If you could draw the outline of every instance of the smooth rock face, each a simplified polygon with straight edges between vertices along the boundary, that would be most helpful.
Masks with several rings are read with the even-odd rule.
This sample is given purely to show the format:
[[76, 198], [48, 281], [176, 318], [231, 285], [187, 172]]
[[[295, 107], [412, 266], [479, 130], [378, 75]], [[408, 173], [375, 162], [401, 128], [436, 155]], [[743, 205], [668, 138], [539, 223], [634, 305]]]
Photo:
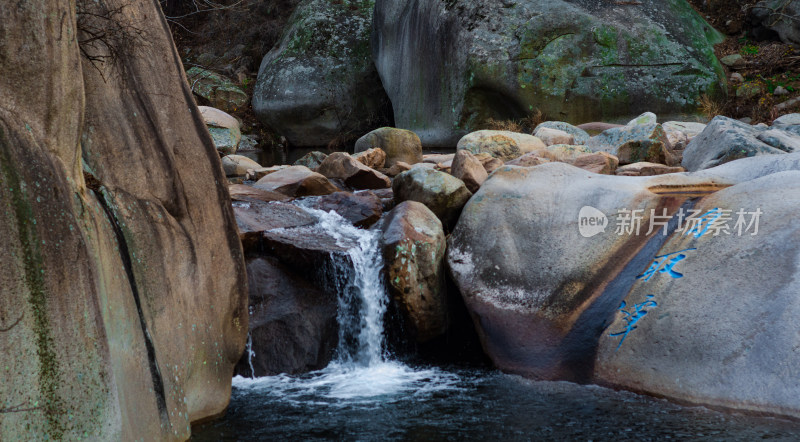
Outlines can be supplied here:
[[390, 168], [400, 161], [412, 165], [422, 161], [422, 145], [418, 136], [413, 132], [407, 130], [387, 127], [371, 131], [357, 140], [355, 144], [355, 152], [358, 153], [366, 151], [372, 148], [381, 148], [386, 154], [385, 167]]
[[246, 253], [257, 253], [263, 249], [263, 233], [269, 230], [291, 228], [311, 225], [316, 222], [315, 218], [302, 209], [294, 205], [283, 202], [274, 202], [269, 204], [259, 201], [233, 202], [233, 209], [241, 242]]
[[586, 144], [591, 136], [584, 130], [565, 122], [555, 121], [546, 121], [536, 126], [535, 132], [542, 128], [548, 128], [558, 130], [572, 135], [574, 141], [568, 144], [582, 145]]
[[482, 130], [466, 135], [458, 141], [457, 150], [466, 150], [475, 155], [483, 153], [487, 153], [493, 157], [505, 162], [515, 159], [529, 152], [545, 150], [546, 146], [541, 140], [534, 136], [530, 135], [506, 131]]
[[335, 295], [321, 290], [303, 279], [296, 276], [274, 258], [259, 257], [248, 260], [247, 267], [248, 284], [250, 293], [250, 330], [252, 357], [245, 353], [236, 368], [236, 373], [245, 376], [269, 376], [284, 373], [290, 374], [303, 373], [324, 368], [332, 360], [338, 341], [338, 324], [336, 319], [338, 302]]
[[371, 59], [370, 42], [373, 2], [333, 2], [326, 0], [306, 0], [299, 5], [292, 16], [280, 43], [263, 57], [253, 97], [253, 108], [256, 114], [265, 124], [284, 136], [293, 146], [324, 146], [343, 134], [364, 132], [389, 119], [389, 103]]
[[626, 124], [627, 126], [644, 125], [650, 125], [658, 123], [657, 119], [657, 115], [651, 112], [646, 112], [633, 119]]
[[243, 176], [247, 174], [248, 170], [260, 169], [262, 166], [256, 162], [249, 158], [241, 155], [227, 155], [221, 159], [223, 170], [226, 176]]
[[186, 71], [186, 75], [193, 92], [209, 101], [211, 105], [226, 112], [234, 112], [248, 105], [249, 99], [246, 93], [233, 83], [233, 81], [226, 77], [210, 71], [195, 66]]
[[368, 228], [374, 224], [380, 219], [383, 212], [381, 199], [373, 193], [368, 191], [355, 193], [343, 192], [337, 192], [324, 196], [318, 198], [311, 203], [311, 207], [328, 212], [333, 210], [357, 227]]
[[682, 167], [672, 167], [657, 163], [641, 162], [631, 164], [619, 167], [616, 172], [616, 175], [625, 176], [652, 176], [673, 173], [686, 172]]
[[286, 201], [291, 200], [291, 198], [276, 192], [272, 192], [256, 188], [248, 185], [238, 184], [232, 184], [228, 186], [229, 193], [233, 201], [239, 201], [246, 202], [255, 200], [256, 201], [268, 202], [275, 201]]
[[[620, 310], [600, 338], [595, 367], [596, 382], [690, 402], [757, 412], [800, 416], [800, 388], [795, 380], [800, 374], [800, 356], [796, 351], [798, 327], [792, 319], [800, 313], [797, 272], [799, 227], [792, 220], [799, 204], [800, 171], [778, 173], [724, 189], [701, 200], [695, 208], [704, 214], [717, 208], [730, 211], [732, 233], [715, 236], [711, 231], [697, 238], [692, 235], [672, 235], [655, 255], [659, 256], [687, 249], [685, 257], [673, 268], [682, 278], [671, 278], [668, 273], [657, 273], [648, 280], [640, 279], [624, 297], [625, 308], [617, 309], [631, 312], [641, 311], [633, 329], [622, 340], [628, 324]], [[758, 209], [762, 212], [756, 236], [751, 229], [740, 236], [736, 233], [737, 211], [754, 212]]]
[[[109, 20], [93, 18], [98, 8], [122, 9], [116, 25], [133, 21], [149, 40], [134, 52], [121, 51], [113, 62], [94, 65], [80, 54], [76, 9], [74, 2], [23, 2], [4, 8], [0, 21], [0, 179], [0, 247], [0, 380], [0, 440], [188, 440], [191, 422], [220, 414], [229, 402], [232, 368], [244, 349], [248, 322], [244, 263], [219, 157], [194, 102], [165, 20], [156, 2], [132, 1], [85, 2], [80, 18], [83, 24], [108, 32]], [[88, 49], [93, 56], [106, 55], [97, 47]]]
[[547, 115], [555, 115], [567, 122], [606, 121], [650, 111], [662, 115], [697, 111], [697, 97], [705, 93], [712, 95], [722, 90], [724, 71], [714, 55], [713, 45], [723, 40], [684, 0], [667, 2], [646, 0], [632, 7], [593, 0], [548, 1], [521, 0], [500, 5], [495, 0], [417, 0], [410, 4], [393, 0], [376, 0], [372, 50], [376, 66], [394, 109], [395, 124], [417, 132], [426, 146], [449, 146], [490, 118], [501, 120], [520, 118], [537, 108]]
[[574, 137], [570, 134], [561, 130], [544, 127], [537, 127], [533, 135], [540, 139], [547, 146], [557, 145], [561, 144], [566, 145], [571, 145], [575, 144]]
[[448, 325], [448, 316], [446, 298], [444, 260], [446, 243], [441, 221], [424, 205], [414, 201], [406, 201], [399, 204], [387, 215], [382, 227], [382, 235], [381, 239], [387, 271], [388, 287], [390, 294], [398, 305], [406, 323], [410, 326], [411, 335], [419, 342], [426, 342], [445, 333]]
[[[505, 166], [494, 173], [468, 203], [449, 241], [447, 260], [488, 354], [500, 369], [540, 379], [563, 379], [604, 384], [695, 403], [800, 417], [800, 389], [795, 381], [800, 372], [796, 343], [797, 326], [789, 319], [800, 313], [796, 259], [800, 228], [790, 221], [800, 201], [800, 153], [749, 158], [699, 172], [635, 178], [595, 175], [557, 162], [529, 169]], [[728, 231], [700, 226], [677, 215], [682, 207], [704, 217], [706, 227], [718, 212], [720, 225], [728, 223]], [[642, 210], [641, 229], [619, 220], [623, 210]], [[650, 234], [648, 226], [665, 210], [672, 219], [665, 235], [659, 223]], [[754, 236], [753, 216], [760, 211], [760, 226]]]
[[561, 144], [547, 146], [546, 152], [544, 156], [552, 161], [557, 161], [571, 163], [577, 159], [580, 156], [587, 154], [594, 153], [593, 150], [585, 146]]
[[462, 181], [463, 181], [469, 191], [474, 193], [479, 189], [481, 184], [488, 178], [488, 174], [480, 161], [468, 151], [464, 150], [459, 150], [455, 155], [452, 161], [451, 170], [451, 174]]
[[391, 186], [391, 182], [390, 178], [381, 173], [366, 166], [352, 157], [348, 154], [343, 152], [334, 152], [326, 158], [318, 168], [319, 173], [331, 179], [340, 179], [348, 186], [358, 189], [373, 189], [386, 188]]
[[409, 200], [419, 202], [427, 206], [442, 222], [446, 229], [451, 228], [457, 220], [462, 208], [472, 195], [462, 181], [446, 173], [426, 168], [414, 168], [396, 176], [392, 186], [395, 199], [398, 203]]
[[198, 106], [198, 107], [211, 135], [214, 144], [219, 151], [225, 154], [232, 154], [236, 153], [241, 140], [240, 126], [237, 120], [230, 115], [218, 109], [204, 106]]
[[322, 163], [326, 159], [328, 155], [322, 152], [316, 151], [312, 151], [302, 157], [293, 163], [293, 165], [300, 166], [304, 166], [312, 170], [316, 170]]
[[602, 151], [618, 156], [621, 165], [642, 161], [646, 161], [670, 165], [676, 165], [681, 162], [675, 155], [663, 129], [660, 124], [638, 124], [640, 125], [626, 126], [609, 129], [594, 137], [587, 142], [586, 147], [594, 151]]
[[326, 195], [334, 192], [338, 190], [326, 177], [318, 173], [312, 171], [304, 166], [292, 166], [267, 175], [257, 181], [254, 187], [265, 190], [278, 192], [291, 197]]
[[742, 158], [764, 155], [781, 154], [787, 153], [769, 145], [757, 138], [765, 130], [720, 115], [712, 120], [701, 134], [697, 136], [689, 143], [684, 151], [682, 165], [687, 171], [695, 171], [710, 168], [731, 161]]
[[787, 114], [777, 118], [773, 122], [773, 126], [781, 126], [800, 125], [800, 113], [794, 113], [790, 114]]

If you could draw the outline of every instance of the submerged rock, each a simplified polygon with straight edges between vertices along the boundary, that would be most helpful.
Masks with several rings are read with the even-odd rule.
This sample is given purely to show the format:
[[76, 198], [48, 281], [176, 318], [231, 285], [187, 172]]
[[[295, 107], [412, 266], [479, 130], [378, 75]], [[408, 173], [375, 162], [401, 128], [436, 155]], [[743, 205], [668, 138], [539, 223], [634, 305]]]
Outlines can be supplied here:
[[413, 201], [407, 201], [397, 205], [386, 217], [383, 222], [381, 239], [386, 267], [389, 292], [399, 307], [409, 328], [411, 337], [419, 342], [426, 342], [445, 333], [448, 325], [448, 315], [445, 286], [444, 257], [446, 245], [444, 232], [441, 223], [434, 213], [423, 204]]

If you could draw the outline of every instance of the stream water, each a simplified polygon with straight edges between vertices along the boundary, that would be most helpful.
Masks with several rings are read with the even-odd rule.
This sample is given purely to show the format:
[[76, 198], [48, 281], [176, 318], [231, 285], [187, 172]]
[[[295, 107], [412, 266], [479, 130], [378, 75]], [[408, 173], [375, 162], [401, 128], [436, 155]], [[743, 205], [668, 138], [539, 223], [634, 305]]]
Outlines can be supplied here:
[[349, 248], [349, 260], [334, 261], [335, 281], [339, 297], [340, 344], [334, 362], [324, 369], [303, 375], [280, 375], [253, 379], [234, 377], [231, 404], [223, 419], [193, 427], [193, 441], [337, 440], [385, 441], [390, 440], [631, 440], [800, 440], [800, 423], [778, 419], [717, 412], [701, 407], [684, 407], [659, 399], [597, 387], [561, 382], [533, 381], [487, 369], [411, 365], [392, 358], [385, 349], [383, 320], [388, 301], [381, 277], [382, 260], [378, 243], [378, 232], [356, 229], [334, 214], [310, 210], [319, 217], [319, 228]]

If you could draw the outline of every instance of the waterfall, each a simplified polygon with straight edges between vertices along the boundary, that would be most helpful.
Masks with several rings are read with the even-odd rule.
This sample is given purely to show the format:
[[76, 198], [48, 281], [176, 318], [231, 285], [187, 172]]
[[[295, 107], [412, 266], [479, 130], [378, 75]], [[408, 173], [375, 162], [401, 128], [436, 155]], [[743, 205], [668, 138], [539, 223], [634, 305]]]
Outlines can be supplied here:
[[383, 261], [379, 245], [379, 232], [359, 229], [351, 225], [335, 213], [307, 209], [320, 218], [319, 227], [336, 240], [338, 245], [347, 249], [347, 260], [333, 254], [331, 268], [328, 272], [336, 290], [339, 302], [337, 319], [339, 327], [339, 346], [337, 350], [337, 362], [345, 364], [368, 366], [385, 361], [384, 346], [384, 327], [383, 320], [387, 307], [387, 295], [381, 276]]

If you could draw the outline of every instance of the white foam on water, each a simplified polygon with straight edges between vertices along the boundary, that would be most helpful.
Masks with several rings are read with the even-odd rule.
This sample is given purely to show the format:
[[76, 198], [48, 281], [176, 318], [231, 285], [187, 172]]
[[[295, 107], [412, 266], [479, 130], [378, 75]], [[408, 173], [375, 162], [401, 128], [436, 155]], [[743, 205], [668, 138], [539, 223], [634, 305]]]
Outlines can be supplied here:
[[[400, 362], [390, 360], [384, 349], [384, 328], [383, 319], [386, 312], [388, 300], [381, 273], [383, 261], [379, 244], [380, 232], [355, 228], [335, 212], [326, 212], [306, 207], [303, 208], [318, 218], [317, 228], [334, 239], [340, 247], [346, 248], [350, 262], [334, 257], [333, 268], [339, 300], [339, 347], [335, 360], [322, 370], [302, 375], [281, 375], [256, 378], [235, 377], [232, 384], [236, 389], [261, 391], [280, 400], [306, 405], [346, 406], [356, 404], [370, 404], [429, 395], [439, 391], [457, 389], [461, 380], [456, 374], [433, 368], [412, 368]], [[348, 346], [345, 342], [355, 343]]]

